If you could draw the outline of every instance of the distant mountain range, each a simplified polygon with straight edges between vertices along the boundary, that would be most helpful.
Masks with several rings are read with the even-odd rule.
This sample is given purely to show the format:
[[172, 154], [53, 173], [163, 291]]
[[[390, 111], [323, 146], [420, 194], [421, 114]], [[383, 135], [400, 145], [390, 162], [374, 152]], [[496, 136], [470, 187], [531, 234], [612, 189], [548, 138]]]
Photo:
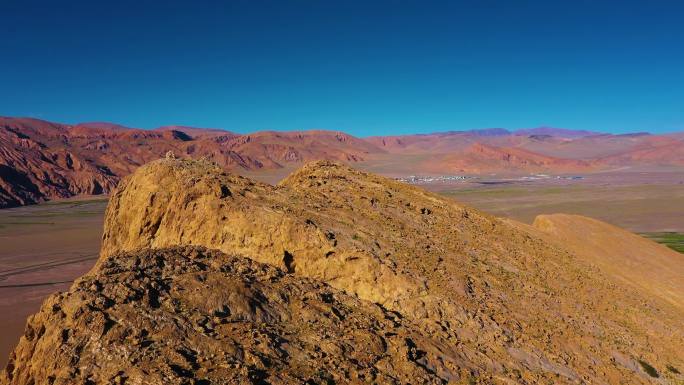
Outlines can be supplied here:
[[438, 132], [426, 135], [441, 135], [464, 134], [470, 134], [480, 136], [498, 136], [521, 135], [529, 136], [530, 135], [544, 135], [571, 138], [576, 138], [586, 136], [599, 135], [602, 133], [583, 130], [576, 130], [548, 127], [543, 127], [514, 130], [513, 131], [503, 128], [491, 128], [477, 129], [462, 131], [454, 131]]
[[181, 126], [168, 126], [150, 130], [137, 129], [111, 123], [96, 122], [68, 125], [27, 118], [9, 118], [0, 118], [0, 207], [12, 207], [81, 194], [99, 194], [111, 191], [120, 178], [129, 174], [141, 165], [171, 152], [176, 157], [206, 158], [233, 172], [257, 172], [265, 170], [286, 170], [308, 161], [324, 159], [347, 162], [388, 175], [455, 173], [474, 174], [481, 173], [590, 172], [623, 167], [684, 168], [684, 134], [651, 135], [647, 133], [619, 135], [545, 127], [512, 131], [500, 128], [395, 136], [355, 137], [342, 132], [319, 130], [286, 132], [270, 131], [240, 134], [222, 130]]

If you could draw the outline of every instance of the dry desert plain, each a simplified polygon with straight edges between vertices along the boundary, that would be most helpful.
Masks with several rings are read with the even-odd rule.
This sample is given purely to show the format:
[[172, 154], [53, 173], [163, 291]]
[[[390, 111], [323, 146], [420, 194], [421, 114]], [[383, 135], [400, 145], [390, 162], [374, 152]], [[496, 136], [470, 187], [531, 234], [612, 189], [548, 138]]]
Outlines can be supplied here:
[[25, 326], [27, 316], [36, 312], [45, 298], [51, 293], [68, 289], [74, 279], [89, 270], [96, 261], [100, 244], [104, 210], [108, 200], [101, 197], [94, 198], [75, 198], [12, 209], [0, 209], [0, 366], [5, 367], [10, 350], [14, 347]]
[[[666, 238], [677, 247], [684, 246], [681, 234], [684, 230], [684, 172], [616, 171], [583, 175], [579, 178], [558, 178], [554, 175], [531, 177], [491, 175], [482, 175], [461, 181], [421, 183], [421, 187], [431, 190], [495, 215], [532, 223], [536, 215], [562, 212], [590, 216], [659, 240]], [[17, 208], [0, 210], [0, 316], [0, 367], [5, 365], [10, 351], [18, 341], [24, 327], [27, 316], [37, 311], [44, 298], [52, 292], [66, 290], [74, 279], [89, 270], [96, 261], [101, 239], [103, 216], [107, 201], [106, 197], [82, 197]], [[247, 175], [274, 184], [291, 170], [280, 170], [276, 172]], [[368, 169], [379, 172], [377, 165], [369, 165]]]

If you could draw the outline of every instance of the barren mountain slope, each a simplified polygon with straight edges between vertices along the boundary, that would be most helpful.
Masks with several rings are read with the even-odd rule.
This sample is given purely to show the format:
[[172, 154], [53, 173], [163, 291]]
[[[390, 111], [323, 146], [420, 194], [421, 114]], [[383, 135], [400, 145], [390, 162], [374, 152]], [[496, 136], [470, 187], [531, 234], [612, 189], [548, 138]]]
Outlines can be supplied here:
[[641, 291], [669, 302], [684, 311], [684, 255], [652, 241], [606, 223], [591, 218], [575, 215], [556, 214], [536, 216], [533, 226], [551, 235], [563, 246], [570, 249], [577, 255], [622, 279], [625, 283], [637, 286]]
[[[544, 152], [544, 149], [556, 147], [559, 143], [571, 142], [597, 133], [586, 131], [569, 130], [546, 127], [520, 130], [511, 132], [505, 129], [498, 128], [464, 131], [452, 131], [423, 134], [388, 136], [370, 136], [363, 139], [390, 153], [403, 154], [431, 153], [436, 154], [445, 154], [462, 151], [472, 144], [477, 143], [501, 147], [521, 147], [534, 151], [533, 147], [528, 149], [528, 144], [540, 149], [540, 152], [550, 156], [565, 157], [557, 154]], [[544, 143], [534, 143], [544, 138]]]
[[607, 164], [620, 166], [631, 165], [629, 166], [644, 165], [669, 165], [680, 166], [684, 165], [684, 139], [677, 138], [676, 136], [663, 136], [661, 137], [648, 137], [629, 149], [613, 155], [601, 158], [600, 162]]
[[271, 266], [197, 247], [178, 247], [159, 250], [142, 250], [113, 256], [88, 275], [75, 282], [69, 292], [53, 295], [45, 301], [40, 312], [30, 318], [25, 333], [6, 370], [0, 376], [0, 382], [10, 384], [244, 384], [361, 383], [404, 384], [408, 383], [441, 384], [451, 379], [443, 366], [458, 364], [440, 358], [442, 346], [425, 337], [399, 316], [378, 306], [347, 295], [322, 283], [293, 275]]
[[592, 169], [592, 164], [586, 161], [571, 159], [564, 159], [536, 153], [522, 148], [510, 147], [500, 147], [479, 143], [475, 143], [464, 150], [442, 156], [438, 156], [424, 164], [424, 169], [445, 170], [452, 172], [478, 173], [499, 172], [503, 170], [507, 172], [566, 172], [587, 171]]
[[[407, 155], [428, 155], [432, 158], [422, 166], [426, 171], [499, 172], [522, 171], [528, 172], [547, 171], [557, 172], [578, 171], [586, 171], [582, 164], [590, 164], [594, 170], [631, 166], [660, 166], [681, 167], [684, 163], [682, 151], [682, 135], [677, 133], [664, 135], [651, 135], [647, 133], [638, 133], [614, 135], [578, 131], [541, 128], [488, 134], [489, 130], [480, 130], [396, 136], [369, 137], [364, 139], [389, 153], [399, 157]], [[503, 159], [502, 155], [511, 157], [510, 161]], [[482, 151], [485, 146], [489, 151]]]
[[98, 194], [110, 191], [119, 179], [107, 169], [91, 164], [77, 154], [65, 149], [50, 149], [42, 143], [34, 140], [13, 127], [0, 125], [0, 208], [31, 204], [43, 201], [49, 198], [66, 197], [81, 194]]
[[[544, 128], [515, 132], [497, 128], [492, 129], [412, 135], [359, 138], [337, 131], [314, 130], [285, 132], [265, 131], [242, 135], [227, 131], [179, 126], [166, 126], [151, 130], [135, 129], [111, 123], [94, 122], [71, 125], [54, 123], [36, 119], [0, 117], [0, 207], [29, 204], [51, 198], [106, 192], [122, 177], [128, 175], [140, 166], [158, 158], [170, 151], [180, 158], [206, 158], [231, 171], [247, 173], [283, 169], [292, 169], [312, 160], [330, 160], [357, 163], [369, 169], [377, 169], [395, 176], [410, 174], [476, 173], [589, 172], [615, 168], [641, 166], [656, 168], [678, 169], [684, 165], [681, 139], [676, 135], [612, 135], [606, 134], [585, 136], [587, 132]], [[62, 166], [73, 161], [77, 169]], [[46, 176], [35, 170], [46, 168]], [[57, 163], [57, 169], [49, 163]]]
[[101, 261], [118, 252], [148, 247], [159, 248], [177, 245], [201, 245], [243, 255], [278, 266], [297, 275], [313, 278], [396, 312], [420, 329], [432, 341], [445, 341], [438, 355], [449, 362], [460, 362], [457, 368], [445, 369], [448, 376], [458, 377], [461, 369], [467, 369], [483, 381], [533, 383], [545, 382], [646, 383], [658, 376], [672, 378], [680, 376], [666, 368], [683, 368], [684, 325], [682, 312], [586, 263], [584, 259], [506, 222], [419, 189], [332, 163], [318, 162], [307, 165], [275, 187], [227, 174], [210, 163], [163, 159], [146, 166], [124, 180], [108, 206]]
[[453, 151], [462, 150], [478, 138], [463, 133], [437, 133], [433, 134], [422, 134], [410, 135], [388, 136], [376, 136], [363, 138], [364, 140], [382, 149], [387, 152], [395, 154], [422, 154], [431, 151], [435, 153], [445, 153]]
[[109, 192], [122, 176], [129, 174], [142, 164], [158, 158], [168, 151], [195, 157], [207, 156], [226, 167], [260, 167], [259, 163], [247, 158], [243, 158], [231, 151], [222, 149], [215, 140], [193, 141], [187, 134], [177, 131], [144, 131], [103, 123], [94, 123], [72, 126], [58, 124], [32, 119], [0, 118], [0, 208], [35, 203], [50, 199], [67, 197], [80, 194], [99, 194]]
[[173, 126], [164, 126], [153, 129], [156, 131], [176, 131], [183, 132], [189, 135], [194, 138], [200, 138], [223, 137], [234, 137], [239, 136], [239, 134], [225, 130], [220, 129], [208, 128], [199, 128], [195, 127], [183, 126], [171, 125]]
[[249, 170], [274, 169], [315, 159], [330, 159], [354, 162], [364, 160], [371, 154], [383, 152], [369, 143], [340, 132], [318, 131], [307, 131], [283, 133], [268, 131], [243, 136], [227, 131], [176, 126], [167, 126], [152, 130], [141, 130], [108, 123], [85, 123], [71, 126], [27, 118], [0, 118], [0, 208], [34, 203], [53, 198], [67, 197], [78, 194], [93, 194], [106, 193], [124, 176], [129, 174], [141, 165], [159, 158], [170, 151], [181, 157], [209, 159], [230, 170]]
[[287, 132], [267, 131], [258, 132], [237, 137], [226, 143], [228, 147], [237, 152], [258, 159], [269, 159], [279, 165], [296, 162], [305, 162], [315, 160], [333, 160], [349, 162], [362, 161], [375, 154], [384, 152], [381, 149], [365, 141], [341, 132], [317, 130]]
[[600, 134], [598, 132], [594, 132], [585, 130], [576, 130], [566, 129], [551, 127], [542, 126], [542, 127], [527, 129], [516, 130], [515, 133], [517, 135], [548, 135], [561, 138], [578, 138]]
[[407, 154], [447, 154], [462, 151], [474, 143], [486, 143], [491, 145], [504, 146], [512, 145], [518, 143], [526, 137], [522, 136], [512, 135], [508, 130], [492, 128], [494, 129], [475, 130], [469, 131], [451, 131], [426, 134], [422, 134], [391, 136], [384, 136], [366, 137], [364, 140], [390, 153], [402, 155]]
[[519, 144], [519, 146], [527, 150], [543, 155], [560, 158], [582, 160], [590, 160], [609, 156], [621, 153], [632, 148], [645, 139], [642, 137], [637, 137], [617, 135], [602, 134], [598, 135], [567, 139], [543, 136], [531, 136], [530, 140]]

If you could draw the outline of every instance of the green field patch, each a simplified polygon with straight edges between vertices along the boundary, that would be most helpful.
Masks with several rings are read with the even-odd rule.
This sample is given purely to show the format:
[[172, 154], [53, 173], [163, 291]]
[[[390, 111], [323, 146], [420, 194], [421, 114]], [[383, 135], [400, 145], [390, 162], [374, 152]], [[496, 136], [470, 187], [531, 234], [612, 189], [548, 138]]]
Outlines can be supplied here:
[[12, 218], [13, 220], [34, 219], [59, 218], [82, 217], [100, 215], [104, 212], [104, 208], [100, 209], [96, 206], [92, 207], [88, 206], [83, 206], [81, 207], [66, 207], [58, 209], [52, 208], [49, 210], [34, 210], [31, 212], [24, 212], [20, 214], [11, 214], [4, 217], [7, 218]]
[[4, 222], [0, 223], [0, 228], [9, 227], [9, 226], [28, 225], [55, 225], [55, 222], [47, 222], [27, 221], [18, 221], [16, 222]]
[[50, 201], [40, 204], [40, 206], [71, 206], [76, 207], [85, 205], [92, 204], [107, 202], [109, 198], [101, 198], [97, 199], [74, 200], [56, 201]]
[[681, 253], [684, 253], [684, 233], [670, 232], [658, 232], [654, 233], [645, 233], [639, 234], [647, 238], [664, 245], [672, 249]]
[[501, 188], [491, 188], [483, 187], [477, 188], [449, 189], [440, 191], [440, 194], [451, 196], [455, 196], [473, 194], [480, 196], [513, 197], [518, 196], [543, 195], [566, 194], [570, 192], [576, 193], [587, 189], [582, 186], [558, 186], [541, 188], [537, 188], [526, 186], [517, 186], [513, 186]]

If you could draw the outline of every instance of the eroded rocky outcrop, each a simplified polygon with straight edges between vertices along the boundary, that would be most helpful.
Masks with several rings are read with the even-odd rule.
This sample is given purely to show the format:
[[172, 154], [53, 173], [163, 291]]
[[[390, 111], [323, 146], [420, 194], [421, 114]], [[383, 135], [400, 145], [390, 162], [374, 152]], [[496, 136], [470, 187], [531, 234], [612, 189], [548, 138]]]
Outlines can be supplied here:
[[[166, 259], [174, 261], [181, 247], [200, 246], [265, 263], [283, 279], [317, 285], [306, 290], [286, 288], [283, 292], [335, 293], [341, 308], [350, 298], [348, 320], [353, 309], [366, 321], [352, 325], [329, 323], [319, 327], [288, 315], [289, 322], [267, 317], [255, 323], [276, 327], [262, 349], [278, 349], [278, 341], [295, 341], [303, 335], [316, 335], [315, 343], [298, 347], [306, 366], [327, 374], [326, 358], [346, 365], [332, 381], [343, 383], [363, 382], [345, 374], [362, 371], [379, 383], [573, 383], [645, 383], [683, 380], [679, 372], [684, 364], [684, 316], [680, 309], [654, 298], [583, 258], [533, 227], [499, 219], [418, 188], [328, 162], [314, 162], [303, 167], [274, 187], [230, 174], [210, 162], [166, 159], [149, 163], [121, 182], [107, 209], [101, 257], [95, 268], [65, 296], [53, 297], [52, 304], [82, 297], [83, 283], [119, 272], [132, 274], [155, 262], [168, 278], [170, 296], [187, 282], [166, 267]], [[204, 309], [198, 302], [214, 303], [214, 296], [230, 296], [231, 290], [278, 290], [279, 286], [253, 279], [243, 286], [234, 286], [218, 264], [219, 273], [201, 289], [199, 283], [180, 293], [176, 301]], [[249, 371], [233, 372], [235, 381], [276, 383], [306, 379], [294, 375], [300, 366], [292, 358], [282, 361], [262, 353], [259, 369], [265, 377], [254, 379]], [[334, 348], [321, 357], [315, 347], [325, 334], [377, 341], [374, 336], [384, 336], [381, 351], [363, 346], [357, 351]], [[195, 345], [242, 351], [251, 349], [249, 331], [235, 326], [244, 320], [228, 318], [226, 337], [236, 344], [202, 340]], [[85, 333], [83, 324], [70, 324], [62, 319], [46, 322], [46, 308], [29, 322], [28, 337], [39, 329], [58, 337], [64, 328]], [[25, 364], [37, 348], [25, 337], [17, 350], [12, 377], [23, 366], [49, 373], [58, 367], [51, 360], [38, 364]], [[101, 367], [110, 359], [129, 373], [140, 373], [149, 354], [130, 348], [138, 360], [126, 365], [114, 359], [121, 351], [117, 344], [101, 347]], [[138, 289], [129, 307], [145, 315], [163, 307], [164, 301], [148, 299], [148, 289]], [[192, 354], [219, 367], [237, 362], [244, 368], [255, 363], [249, 354], [223, 360], [201, 349]], [[269, 298], [276, 315], [309, 311], [289, 294], [289, 302]], [[404, 336], [405, 357], [395, 356], [391, 347], [396, 336]], [[81, 356], [59, 347], [55, 360], [74, 360], [75, 368]], [[111, 292], [134, 293], [128, 281], [112, 281]], [[403, 366], [406, 372], [389, 371], [363, 362], [385, 362]], [[180, 347], [183, 333], [170, 328], [164, 339]], [[181, 366], [188, 376], [203, 380], [201, 367]], [[117, 325], [140, 316], [132, 311], [113, 316]], [[425, 371], [415, 370], [415, 377], [402, 377], [416, 364]], [[405, 328], [401, 333], [387, 329], [388, 325]], [[312, 381], [325, 384], [322, 373]], [[228, 258], [213, 252], [211, 259]], [[223, 383], [217, 378], [209, 378], [210, 383]], [[75, 306], [92, 312], [80, 302]], [[95, 285], [93, 293], [105, 293]], [[181, 266], [177, 274], [187, 276]], [[342, 334], [327, 329], [341, 328]]]
[[4, 380], [12, 384], [246, 384], [414, 383], [439, 384], [470, 375], [456, 371], [458, 365], [442, 352], [445, 347], [425, 337], [397, 314], [345, 294], [322, 283], [295, 276], [275, 267], [197, 247], [178, 247], [158, 250], [143, 250], [115, 255], [104, 262], [96, 273], [80, 279], [68, 293], [52, 295], [44, 304], [40, 312], [30, 318], [25, 333], [4, 374]]
[[672, 341], [684, 342], [681, 314], [662, 307], [652, 299], [585, 262], [570, 251], [501, 220], [420, 189], [329, 162], [317, 162], [306, 165], [275, 187], [228, 174], [208, 163], [166, 159], [145, 166], [123, 182], [108, 208], [101, 258], [119, 251], [193, 244], [241, 254], [320, 281], [401, 314], [419, 325], [427, 333], [444, 339], [470, 360], [479, 373], [491, 373], [496, 377], [540, 381], [542, 377], [571, 382], [601, 378], [608, 382], [621, 378], [648, 382], [649, 376], [616, 363], [614, 354], [622, 354], [633, 362], [642, 359], [664, 368], [667, 362], [682, 362], [681, 352], [673, 348]]

